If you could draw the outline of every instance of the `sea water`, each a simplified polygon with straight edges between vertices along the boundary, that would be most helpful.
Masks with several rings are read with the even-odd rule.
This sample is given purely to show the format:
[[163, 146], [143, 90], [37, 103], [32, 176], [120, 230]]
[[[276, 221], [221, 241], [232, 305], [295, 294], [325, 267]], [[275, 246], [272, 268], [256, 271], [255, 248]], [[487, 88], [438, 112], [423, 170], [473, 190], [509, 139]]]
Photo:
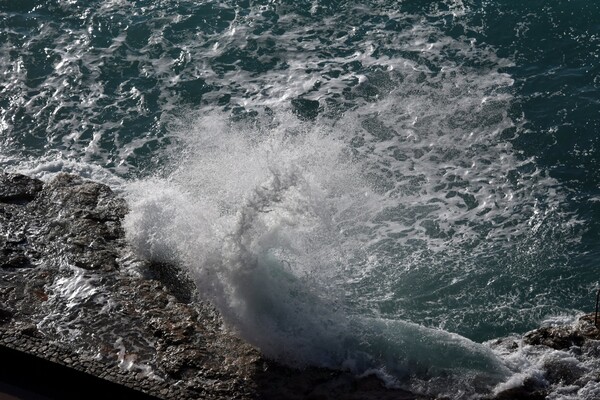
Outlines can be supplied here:
[[[411, 380], [412, 388], [459, 397], [510, 386], [538, 373], [540, 359], [562, 355], [508, 354], [485, 341], [524, 333], [550, 319], [571, 318], [592, 308], [596, 288], [600, 205], [598, 130], [600, 70], [600, 5], [589, 1], [522, 2], [469, 0], [423, 1], [160, 1], [0, 0], [0, 162], [5, 169], [48, 178], [59, 172], [72, 172], [110, 184], [126, 196], [132, 209], [125, 222], [128, 239], [142, 256], [185, 266], [196, 281], [200, 295], [217, 305], [230, 328], [272, 358], [294, 366], [315, 365], [381, 375], [391, 387]], [[592, 399], [594, 391], [587, 386], [577, 396]]]

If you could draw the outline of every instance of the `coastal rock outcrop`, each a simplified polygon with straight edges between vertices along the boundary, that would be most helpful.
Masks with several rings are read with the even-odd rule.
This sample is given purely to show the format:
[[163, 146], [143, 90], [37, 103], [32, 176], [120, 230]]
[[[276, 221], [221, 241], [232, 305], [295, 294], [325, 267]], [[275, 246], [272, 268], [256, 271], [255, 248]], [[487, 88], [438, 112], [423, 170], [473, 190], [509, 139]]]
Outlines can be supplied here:
[[527, 360], [523, 364], [530, 364], [523, 374], [522, 382], [499, 392], [493, 399], [498, 400], [520, 399], [529, 400], [545, 399], [553, 393], [560, 392], [564, 394], [565, 398], [579, 398], [579, 392], [585, 393], [587, 399], [590, 391], [597, 391], [597, 366], [600, 361], [600, 330], [595, 324], [595, 314], [589, 314], [578, 317], [573, 323], [556, 323], [541, 327], [528, 332], [521, 337], [499, 339], [490, 344], [504, 354], [507, 359]]
[[73, 175], [60, 174], [47, 183], [24, 175], [0, 173], [0, 347], [22, 351], [129, 387], [163, 399], [382, 399], [416, 399], [421, 397], [405, 391], [388, 389], [375, 377], [355, 378], [349, 373], [313, 368], [300, 371], [285, 367], [263, 358], [259, 352], [225, 329], [217, 310], [199, 298], [192, 281], [178, 266], [153, 263], [135, 256], [125, 240], [121, 220], [127, 212], [127, 204], [108, 187]]

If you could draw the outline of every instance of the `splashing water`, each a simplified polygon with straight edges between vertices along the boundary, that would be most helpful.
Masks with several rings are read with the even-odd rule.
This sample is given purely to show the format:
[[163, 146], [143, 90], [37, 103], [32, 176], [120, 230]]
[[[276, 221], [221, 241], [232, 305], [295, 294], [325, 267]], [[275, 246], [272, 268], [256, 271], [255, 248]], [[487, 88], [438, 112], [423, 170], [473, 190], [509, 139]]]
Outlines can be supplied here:
[[[206, 107], [201, 117], [184, 117], [170, 127], [174, 143], [172, 168], [150, 179], [133, 182], [126, 190], [132, 210], [125, 223], [129, 239], [143, 256], [188, 266], [202, 295], [218, 307], [230, 327], [268, 356], [291, 365], [314, 365], [348, 369], [358, 374], [376, 372], [392, 385], [403, 384], [405, 377], [441, 380], [432, 390], [438, 394], [459, 389], [470, 394], [508, 379], [511, 372], [490, 348], [466, 338], [487, 339], [531, 324], [532, 313], [544, 311], [525, 299], [547, 293], [546, 282], [529, 282], [529, 293], [513, 293], [506, 287], [516, 280], [528, 281], [541, 270], [538, 259], [550, 260], [561, 252], [561, 247], [539, 238], [555, 238], [557, 223], [562, 222], [561, 189], [534, 161], [515, 152], [509, 140], [517, 135], [519, 122], [510, 117], [512, 79], [498, 68], [510, 64], [498, 59], [491, 51], [451, 39], [417, 23], [407, 39], [401, 36], [386, 45], [419, 49], [419, 58], [374, 56], [373, 49], [325, 64], [333, 69], [357, 56], [366, 67], [362, 73], [329, 80], [308, 96], [326, 105], [318, 118], [293, 102], [291, 111], [259, 93], [251, 98], [258, 111], [235, 118]], [[439, 56], [458, 52], [473, 68]], [[352, 105], [339, 107], [328, 100], [342, 94]], [[352, 82], [350, 91], [337, 86], [347, 79]], [[253, 75], [247, 84], [267, 82]], [[417, 39], [435, 37], [433, 46]], [[275, 83], [282, 78], [273, 70]]]
[[[185, 150], [176, 170], [166, 177], [134, 182], [127, 192], [132, 211], [125, 220], [128, 238], [144, 257], [187, 265], [196, 279], [201, 294], [213, 302], [223, 314], [229, 325], [268, 356], [292, 365], [316, 365], [349, 369], [357, 373], [377, 371], [393, 383], [396, 379], [416, 374], [436, 375], [441, 373], [475, 377], [485, 376], [493, 383], [508, 375], [508, 370], [489, 348], [458, 335], [401, 319], [402, 309], [392, 318], [364, 308], [374, 300], [360, 291], [374, 274], [389, 273], [391, 278], [398, 270], [422, 267], [409, 259], [407, 264], [392, 264], [386, 244], [393, 238], [404, 247], [428, 236], [416, 229], [412, 235], [396, 235], [400, 230], [391, 216], [404, 197], [394, 188], [382, 188], [379, 179], [381, 156], [375, 153], [365, 155], [346, 142], [347, 130], [324, 123], [304, 123], [283, 112], [270, 120], [252, 124], [227, 121], [222, 115], [212, 114], [194, 121], [193, 135], [181, 135]], [[464, 246], [462, 237], [455, 242], [432, 237], [427, 243], [434, 247]], [[443, 211], [433, 206], [422, 218], [442, 220]], [[430, 202], [423, 192], [420, 204]], [[430, 179], [444, 179], [446, 175], [433, 175]], [[433, 190], [431, 182], [420, 191]], [[407, 200], [416, 200], [416, 194], [408, 194]], [[416, 160], [412, 171], [422, 168]], [[371, 284], [374, 293], [382, 287]], [[478, 226], [471, 227], [475, 236]], [[414, 252], [422, 251], [417, 244]], [[391, 263], [384, 267], [381, 260]], [[418, 206], [407, 203], [406, 208]], [[481, 187], [481, 194], [489, 188]]]

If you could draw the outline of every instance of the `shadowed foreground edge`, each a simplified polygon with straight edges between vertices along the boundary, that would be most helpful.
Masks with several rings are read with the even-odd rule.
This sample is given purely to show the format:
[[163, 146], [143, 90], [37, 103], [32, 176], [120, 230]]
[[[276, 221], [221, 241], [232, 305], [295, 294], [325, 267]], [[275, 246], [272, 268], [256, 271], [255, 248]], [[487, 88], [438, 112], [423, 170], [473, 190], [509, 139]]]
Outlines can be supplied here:
[[158, 398], [80, 371], [19, 351], [0, 345], [0, 398], [13, 398], [27, 400], [64, 399], [111, 399], [154, 400]]

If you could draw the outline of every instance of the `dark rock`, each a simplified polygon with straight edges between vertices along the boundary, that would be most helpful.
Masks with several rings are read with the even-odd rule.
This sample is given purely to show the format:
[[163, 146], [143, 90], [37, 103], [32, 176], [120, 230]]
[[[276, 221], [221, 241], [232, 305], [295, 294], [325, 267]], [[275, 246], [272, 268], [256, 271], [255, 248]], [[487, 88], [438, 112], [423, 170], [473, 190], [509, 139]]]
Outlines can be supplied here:
[[43, 196], [38, 202], [38, 207], [43, 207], [52, 214], [62, 214], [70, 219], [84, 219], [100, 221], [118, 221], [126, 214], [127, 210], [126, 204], [123, 199], [117, 198], [109, 187], [105, 185], [85, 180], [77, 176], [65, 174], [59, 174], [55, 179], [43, 187]]
[[582, 333], [569, 327], [543, 327], [527, 333], [524, 337], [524, 343], [531, 345], [543, 345], [554, 349], [561, 350], [568, 349], [573, 346], [580, 346], [584, 343], [585, 338]]
[[[588, 364], [592, 360], [600, 358], [600, 348], [598, 344], [600, 337], [600, 329], [594, 325], [595, 317], [592, 313], [581, 317], [573, 324], [542, 327], [526, 333], [523, 337], [523, 344], [535, 346], [545, 346], [559, 351], [543, 350], [543, 363], [542, 367], [544, 382], [528, 379], [520, 386], [509, 389], [492, 398], [496, 400], [519, 399], [545, 399], [553, 388], [567, 386], [575, 389], [585, 386], [588, 379], [598, 379], [589, 375]], [[512, 349], [502, 340], [498, 340], [493, 344], [504, 345], [504, 349]]]
[[158, 263], [153, 262], [148, 263], [144, 271], [145, 275], [148, 279], [152, 279], [160, 281], [177, 299], [179, 301], [188, 304], [194, 300], [195, 294], [195, 285], [189, 276], [183, 271], [178, 266], [166, 263]]
[[[595, 324], [595, 314], [590, 314], [584, 315], [580, 317], [577, 325], [577, 329], [579, 333], [587, 339], [600, 340], [600, 330]], [[600, 326], [600, 319], [598, 322]]]
[[0, 324], [4, 324], [11, 321], [13, 317], [14, 313], [12, 311], [5, 309], [0, 308]]
[[21, 334], [28, 336], [33, 337], [39, 336], [39, 332], [37, 328], [34, 324], [26, 324], [18, 328]]
[[43, 239], [49, 244], [60, 243], [61, 247], [56, 250], [66, 256], [69, 262], [81, 268], [91, 270], [112, 270], [117, 268], [117, 262], [124, 235], [120, 222], [127, 210], [124, 200], [117, 198], [107, 186], [97, 183], [87, 181], [71, 175], [61, 174], [45, 186], [33, 202], [28, 205], [29, 211], [45, 218], [40, 224]]
[[544, 387], [538, 382], [533, 379], [526, 379], [521, 386], [511, 388], [503, 391], [499, 393], [494, 397], [493, 396], [493, 400], [545, 400], [548, 394]]
[[20, 268], [24, 268], [32, 266], [30, 259], [22, 253], [12, 251], [5, 248], [0, 251], [0, 268], [7, 269]]
[[0, 174], [0, 202], [22, 204], [26, 203], [34, 199], [37, 193], [41, 191], [43, 185], [42, 181], [19, 174], [5, 174]]
[[3, 238], [0, 238], [0, 268], [8, 269], [9, 268], [22, 268], [31, 266], [31, 260], [25, 254], [25, 250], [23, 246], [26, 242], [25, 240], [7, 240]]

